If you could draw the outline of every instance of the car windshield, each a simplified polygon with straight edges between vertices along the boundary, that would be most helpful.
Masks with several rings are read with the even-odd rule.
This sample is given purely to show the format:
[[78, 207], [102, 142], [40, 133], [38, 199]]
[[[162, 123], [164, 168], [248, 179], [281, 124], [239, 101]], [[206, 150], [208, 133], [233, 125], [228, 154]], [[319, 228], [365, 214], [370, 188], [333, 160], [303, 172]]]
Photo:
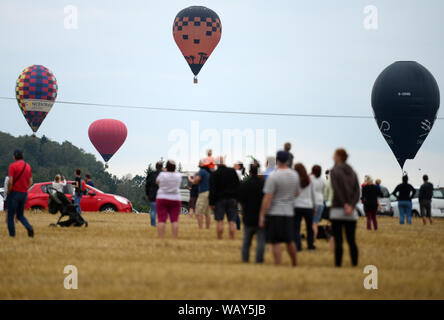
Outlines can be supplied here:
[[187, 186], [189, 186], [189, 182], [187, 176], [182, 176], [182, 178], [180, 188], [182, 189], [186, 189]]
[[433, 194], [433, 198], [438, 199], [444, 199], [444, 194], [441, 189], [434, 189]]

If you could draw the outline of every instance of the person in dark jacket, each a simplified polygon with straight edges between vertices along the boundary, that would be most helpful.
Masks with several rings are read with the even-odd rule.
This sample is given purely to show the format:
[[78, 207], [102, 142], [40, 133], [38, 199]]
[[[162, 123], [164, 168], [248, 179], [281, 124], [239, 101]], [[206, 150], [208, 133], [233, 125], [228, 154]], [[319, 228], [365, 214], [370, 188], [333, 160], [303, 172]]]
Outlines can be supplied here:
[[242, 207], [243, 213], [244, 232], [243, 234], [242, 259], [245, 263], [249, 261], [251, 244], [253, 236], [256, 235], [256, 263], [263, 263], [264, 259], [264, 254], [266, 242], [265, 235], [265, 229], [259, 227], [259, 219], [260, 211], [263, 195], [264, 180], [258, 176], [259, 165], [251, 163], [249, 173], [250, 175], [248, 179], [240, 185], [238, 195], [239, 201]]
[[429, 182], [429, 177], [426, 175], [424, 175], [423, 178], [424, 183], [421, 186], [419, 190], [419, 198], [420, 210], [421, 216], [423, 220], [423, 224], [426, 225], [426, 218], [429, 218], [430, 224], [433, 224], [433, 221], [431, 213], [431, 205], [433, 196], [433, 192], [434, 188], [433, 184]]
[[156, 180], [158, 176], [162, 170], [163, 166], [163, 162], [157, 162], [156, 165], [156, 171], [152, 172], [147, 176], [145, 190], [146, 188], [146, 194], [150, 207], [150, 219], [151, 225], [152, 227], [156, 227], [156, 205], [155, 207], [157, 191], [159, 187], [157, 183], [156, 184]]
[[235, 170], [226, 166], [224, 156], [217, 157], [217, 170], [212, 173], [210, 179], [209, 202], [210, 206], [214, 211], [215, 218], [217, 226], [217, 235], [218, 239], [222, 239], [223, 233], [223, 223], [225, 214], [226, 214], [229, 222], [229, 230], [230, 238], [234, 239], [236, 227], [236, 221], [238, 213], [237, 200], [237, 193], [240, 182], [237, 174]]
[[363, 186], [362, 191], [362, 199], [364, 206], [364, 210], [367, 220], [367, 230], [372, 230], [372, 221], [375, 232], [378, 229], [377, 216], [378, 207], [380, 206], [379, 203], [378, 198], [383, 196], [380, 187], [374, 184], [373, 180], [370, 176], [366, 176], [365, 186]]
[[87, 181], [85, 181], [88, 186], [95, 187], [95, 185], [90, 174], [86, 174], [85, 176], [85, 180]]
[[332, 204], [330, 212], [330, 219], [332, 223], [332, 228], [335, 245], [335, 266], [339, 268], [342, 264], [342, 259], [343, 251], [342, 247], [343, 229], [345, 229], [346, 237], [349, 246], [352, 264], [353, 266], [357, 266], [358, 262], [358, 248], [355, 239], [355, 234], [358, 217], [356, 206], [360, 198], [360, 188], [357, 176], [353, 169], [346, 163], [348, 156], [347, 152], [343, 149], [336, 149], [334, 156], [335, 167], [331, 170], [331, 181], [333, 192]]
[[405, 217], [407, 219], [407, 223], [410, 225], [412, 222], [411, 218], [412, 214], [412, 200], [416, 192], [413, 186], [408, 183], [408, 176], [404, 175], [402, 178], [402, 183], [398, 185], [395, 189], [392, 194], [397, 198], [398, 204], [400, 224], [404, 224]]

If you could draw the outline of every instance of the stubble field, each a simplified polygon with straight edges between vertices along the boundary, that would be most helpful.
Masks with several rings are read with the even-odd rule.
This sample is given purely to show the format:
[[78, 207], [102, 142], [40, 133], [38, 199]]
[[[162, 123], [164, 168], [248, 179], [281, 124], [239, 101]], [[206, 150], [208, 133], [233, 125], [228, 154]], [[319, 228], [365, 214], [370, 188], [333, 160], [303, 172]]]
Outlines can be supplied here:
[[[35, 230], [35, 238], [29, 240], [23, 227], [18, 224], [16, 239], [9, 238], [5, 224], [0, 232], [0, 299], [444, 299], [444, 221], [437, 219], [434, 225], [424, 227], [419, 219], [415, 219], [412, 226], [400, 226], [395, 219], [387, 217], [380, 218], [380, 231], [368, 232], [365, 228], [365, 220], [361, 218], [357, 232], [357, 240], [360, 252], [359, 267], [351, 267], [346, 244], [344, 255], [344, 266], [339, 269], [333, 267], [333, 254], [326, 240], [317, 240], [317, 250], [313, 252], [305, 250], [298, 254], [298, 267], [291, 268], [288, 256], [284, 254], [284, 264], [279, 267], [273, 266], [271, 252], [267, 249], [265, 265], [245, 264], [240, 261], [241, 232], [237, 232], [235, 241], [227, 239], [227, 229], [224, 240], [216, 240], [214, 222], [209, 230], [199, 230], [195, 219], [182, 215], [180, 222], [180, 239], [172, 239], [169, 225], [166, 239], [158, 239], [156, 229], [149, 226], [149, 218], [147, 214], [101, 213], [84, 213], [89, 223], [89, 228], [54, 228], [47, 225], [56, 221], [57, 217], [44, 213], [27, 212], [27, 216]], [[78, 290], [68, 290], [64, 289], [64, 267], [72, 264], [78, 269]], [[378, 290], [365, 290], [363, 283], [367, 275], [362, 272], [366, 265], [375, 265], [378, 269]], [[0, 213], [1, 222], [5, 222], [5, 213]], [[254, 250], [250, 255], [254, 261]]]

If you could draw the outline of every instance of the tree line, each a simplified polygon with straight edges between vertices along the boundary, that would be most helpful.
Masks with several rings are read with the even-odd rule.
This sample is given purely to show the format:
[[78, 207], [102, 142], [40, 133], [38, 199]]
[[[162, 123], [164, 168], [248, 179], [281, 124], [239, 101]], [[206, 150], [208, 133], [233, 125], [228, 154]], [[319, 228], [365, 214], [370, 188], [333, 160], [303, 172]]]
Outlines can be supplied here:
[[103, 163], [97, 160], [95, 156], [75, 146], [70, 141], [65, 141], [61, 143], [53, 141], [44, 136], [40, 138], [28, 135], [16, 137], [0, 131], [0, 177], [6, 177], [8, 173], [8, 166], [13, 160], [12, 156], [15, 149], [19, 149], [23, 151], [25, 156], [25, 160], [31, 165], [33, 172], [33, 178], [35, 182], [43, 182], [52, 181], [56, 174], [61, 174], [68, 180], [74, 180], [74, 172], [79, 167], [82, 171], [82, 175], [89, 173], [91, 176], [97, 188], [104, 192], [120, 195], [130, 200], [136, 210], [143, 212], [147, 212], [148, 208], [145, 195], [145, 185], [146, 175], [153, 170], [153, 165], [149, 164], [143, 175], [139, 175], [133, 176], [128, 174], [120, 178], [106, 171]]

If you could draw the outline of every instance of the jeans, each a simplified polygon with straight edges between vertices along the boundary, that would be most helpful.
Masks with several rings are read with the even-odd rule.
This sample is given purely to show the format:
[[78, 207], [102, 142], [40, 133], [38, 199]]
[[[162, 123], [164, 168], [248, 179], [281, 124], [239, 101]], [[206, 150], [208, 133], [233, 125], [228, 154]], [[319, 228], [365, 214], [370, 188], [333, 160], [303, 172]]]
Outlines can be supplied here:
[[75, 202], [73, 203], [77, 205], [77, 209], [76, 207], [78, 213], [80, 214], [82, 213], [80, 204], [81, 202], [82, 197], [81, 193], [79, 196], [76, 192], [75, 194], [74, 201]]
[[332, 220], [332, 229], [334, 238], [335, 246], [335, 266], [340, 267], [342, 264], [342, 260], [343, 250], [342, 246], [343, 242], [343, 228], [345, 228], [346, 238], [349, 246], [350, 256], [351, 254], [352, 265], [355, 266], [358, 264], [358, 249], [355, 241], [356, 221], [342, 220]]
[[302, 218], [304, 218], [306, 224], [307, 234], [307, 241], [309, 249], [314, 249], [314, 244], [313, 246], [314, 241], [313, 222], [313, 209], [303, 208], [295, 208], [294, 211], [295, 236], [294, 238], [298, 251], [302, 250], [301, 237], [300, 233], [301, 225]]
[[410, 224], [412, 223], [411, 217], [412, 215], [412, 202], [410, 201], [398, 201], [398, 205], [399, 213], [400, 224], [404, 224], [405, 217], [407, 219], [407, 223]]
[[16, 192], [12, 191], [8, 196], [8, 209], [7, 218], [9, 234], [11, 237], [15, 237], [15, 228], [14, 215], [22, 223], [27, 230], [32, 230], [32, 227], [27, 220], [24, 215], [24, 210], [26, 203], [27, 197], [27, 193], [20, 192]]
[[253, 236], [256, 234], [256, 263], [264, 263], [264, 253], [266, 244], [265, 233], [265, 229], [253, 226], [248, 226], [244, 225], [243, 241], [242, 248], [242, 260], [245, 262], [249, 262], [250, 250]]
[[371, 227], [373, 221], [374, 230], [376, 230], [378, 229], [377, 216], [377, 211], [376, 209], [374, 210], [367, 210], [365, 213], [367, 220], [367, 229], [369, 230], [373, 229]]
[[156, 208], [155, 201], [151, 201], [150, 203], [149, 201], [150, 209], [150, 218], [151, 226], [155, 227], [156, 225]]
[[237, 230], [240, 230], [241, 228], [241, 220], [239, 215], [239, 211], [236, 218], [236, 226]]

